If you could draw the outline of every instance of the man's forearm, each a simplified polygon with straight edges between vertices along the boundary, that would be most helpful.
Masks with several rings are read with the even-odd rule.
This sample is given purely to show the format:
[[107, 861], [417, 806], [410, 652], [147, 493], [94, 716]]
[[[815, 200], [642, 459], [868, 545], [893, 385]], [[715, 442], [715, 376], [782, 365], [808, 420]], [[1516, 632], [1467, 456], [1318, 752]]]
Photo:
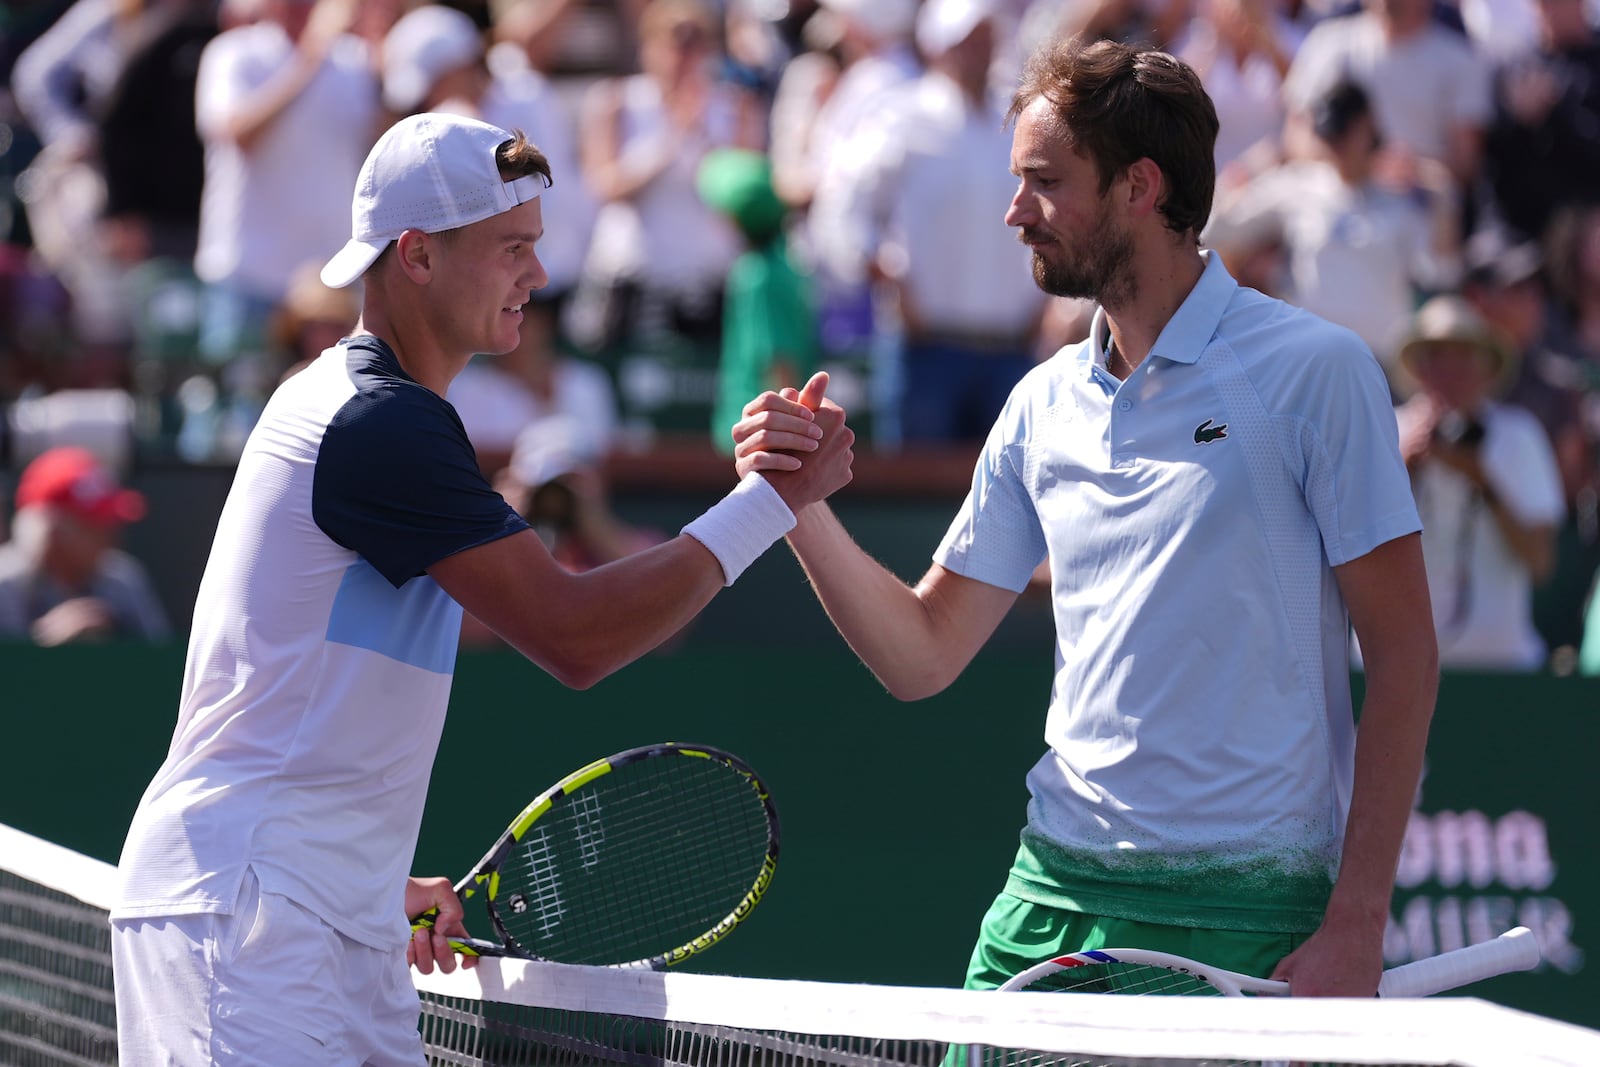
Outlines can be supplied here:
[[1328, 906], [1327, 922], [1339, 925], [1354, 924], [1381, 932], [1388, 916], [1395, 870], [1409, 817], [1414, 805], [1437, 688], [1436, 648], [1430, 634], [1406, 647], [1384, 649], [1366, 657], [1367, 688], [1357, 737], [1354, 784], [1339, 875]]

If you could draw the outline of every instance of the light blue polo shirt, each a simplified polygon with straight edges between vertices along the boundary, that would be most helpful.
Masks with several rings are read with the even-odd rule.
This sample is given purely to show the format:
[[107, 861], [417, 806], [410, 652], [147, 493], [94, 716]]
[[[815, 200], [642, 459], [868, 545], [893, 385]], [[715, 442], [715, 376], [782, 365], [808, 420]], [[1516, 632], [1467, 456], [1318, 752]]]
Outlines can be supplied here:
[[1097, 311], [1089, 340], [1059, 352], [1018, 384], [988, 438], [969, 494], [933, 559], [963, 576], [1019, 592], [1048, 555], [1057, 635], [1056, 668], [1045, 731], [1048, 749], [1029, 774], [1028, 821], [1007, 891], [1035, 902], [1144, 921], [1240, 930], [1302, 931], [1316, 928], [1337, 868], [1353, 775], [1354, 725], [1349, 685], [1347, 614], [1331, 569], [1420, 528], [1383, 371], [1356, 334], [1238, 284], [1209, 252], [1203, 275], [1135, 373], [1122, 383], [1104, 369], [1105, 318]]

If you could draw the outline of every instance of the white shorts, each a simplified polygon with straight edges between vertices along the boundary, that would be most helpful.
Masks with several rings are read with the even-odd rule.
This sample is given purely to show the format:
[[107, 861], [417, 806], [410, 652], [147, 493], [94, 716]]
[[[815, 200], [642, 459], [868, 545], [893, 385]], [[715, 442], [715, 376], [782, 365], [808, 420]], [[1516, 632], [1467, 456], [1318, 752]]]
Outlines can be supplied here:
[[416, 1067], [426, 1062], [418, 1029], [419, 1003], [402, 950], [379, 950], [348, 939], [289, 898], [260, 891], [254, 871], [247, 871], [233, 914], [188, 914], [112, 921], [112, 941], [120, 1064], [124, 1067], [206, 1067], [211, 1064], [336, 1067]]

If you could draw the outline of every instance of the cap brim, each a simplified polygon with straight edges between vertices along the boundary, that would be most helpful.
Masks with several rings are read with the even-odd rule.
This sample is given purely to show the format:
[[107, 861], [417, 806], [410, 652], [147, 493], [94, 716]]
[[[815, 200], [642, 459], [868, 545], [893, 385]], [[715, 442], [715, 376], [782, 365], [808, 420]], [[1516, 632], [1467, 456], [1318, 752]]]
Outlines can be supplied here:
[[390, 239], [375, 241], [366, 241], [353, 238], [323, 266], [320, 275], [322, 282], [330, 288], [339, 289], [349, 286], [360, 278], [390, 243]]

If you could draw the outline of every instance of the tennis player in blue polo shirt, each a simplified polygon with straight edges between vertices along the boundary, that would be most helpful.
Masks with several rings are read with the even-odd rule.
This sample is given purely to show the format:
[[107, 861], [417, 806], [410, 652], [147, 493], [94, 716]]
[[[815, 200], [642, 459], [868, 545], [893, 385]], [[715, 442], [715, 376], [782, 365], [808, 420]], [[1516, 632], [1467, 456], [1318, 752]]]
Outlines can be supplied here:
[[[1028, 776], [1028, 817], [1007, 883], [985, 918], [966, 978], [969, 987], [992, 988], [1030, 964], [1057, 953], [1112, 945], [1169, 951], [1247, 973], [1288, 979], [1296, 995], [1373, 995], [1396, 863], [1418, 776], [1437, 685], [1437, 658], [1414, 502], [1401, 457], [1384, 373], [1355, 334], [1239, 285], [1197, 239], [1211, 208], [1216, 114], [1195, 73], [1170, 55], [1109, 42], [1066, 43], [1031, 60], [1015, 98], [1012, 168], [1020, 183], [1004, 219], [1032, 249], [1035, 281], [1049, 293], [1097, 300], [1090, 337], [1038, 366], [1018, 385], [989, 435], [968, 496], [920, 582], [911, 588], [863, 554], [824, 503], [802, 508], [789, 539], [840, 632], [893, 695], [910, 701], [946, 688], [989, 637], [1041, 562], [1048, 559], [1057, 632], [1056, 673], [1044, 730], [1048, 748]], [[761, 470], [778, 485], [810, 456], [809, 407], [790, 392], [765, 395], [734, 430], [741, 470]], [[1350, 693], [1347, 626], [1372, 654], [1358, 733]]]

